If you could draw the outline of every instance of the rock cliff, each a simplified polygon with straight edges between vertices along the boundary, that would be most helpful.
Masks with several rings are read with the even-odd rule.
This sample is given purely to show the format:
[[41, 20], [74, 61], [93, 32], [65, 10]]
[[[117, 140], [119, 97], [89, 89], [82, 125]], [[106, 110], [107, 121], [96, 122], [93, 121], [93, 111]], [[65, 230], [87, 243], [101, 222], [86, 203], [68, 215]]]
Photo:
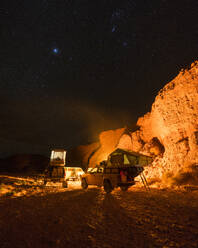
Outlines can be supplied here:
[[[172, 177], [176, 184], [179, 181], [184, 180], [185, 174], [188, 178], [190, 172], [193, 178], [197, 174], [196, 170], [198, 162], [198, 62], [194, 62], [188, 70], [182, 70], [175, 79], [174, 79], [163, 88], [158, 94], [152, 106], [151, 112], [138, 119], [137, 125], [140, 126], [140, 137], [145, 143], [149, 143], [153, 138], [157, 138], [164, 148], [164, 152], [162, 157], [157, 157], [153, 164], [152, 168], [147, 169], [147, 173], [149, 177], [155, 177], [159, 178]], [[182, 174], [182, 180], [180, 177]]]
[[178, 185], [183, 183], [187, 184], [189, 183], [198, 184], [198, 61], [193, 63], [189, 69], [183, 70], [179, 73], [177, 77], [167, 84], [159, 92], [155, 99], [150, 112], [139, 118], [137, 122], [138, 130], [134, 132], [130, 132], [125, 129], [110, 130], [101, 133], [99, 139], [100, 147], [92, 155], [89, 160], [89, 166], [95, 166], [95, 164], [107, 158], [107, 155], [116, 148], [122, 148], [150, 155], [154, 155], [155, 157], [153, 164], [145, 169], [146, 176], [154, 181], [163, 182], [168, 185]]

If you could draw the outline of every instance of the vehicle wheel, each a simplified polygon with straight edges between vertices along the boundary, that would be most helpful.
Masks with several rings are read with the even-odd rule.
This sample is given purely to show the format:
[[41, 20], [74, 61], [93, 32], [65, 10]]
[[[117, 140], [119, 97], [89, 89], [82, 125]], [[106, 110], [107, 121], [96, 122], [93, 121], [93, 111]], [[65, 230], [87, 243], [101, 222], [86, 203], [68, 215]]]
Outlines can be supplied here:
[[108, 180], [105, 180], [104, 183], [104, 189], [106, 193], [112, 193], [110, 192], [114, 189], [113, 188], [111, 184]]
[[62, 184], [63, 189], [64, 188], [68, 188], [68, 185], [66, 181], [65, 180]]
[[88, 185], [86, 181], [86, 179], [82, 179], [81, 183], [81, 187], [84, 189], [87, 189]]
[[127, 186], [120, 186], [120, 189], [123, 191], [127, 191], [129, 187]]

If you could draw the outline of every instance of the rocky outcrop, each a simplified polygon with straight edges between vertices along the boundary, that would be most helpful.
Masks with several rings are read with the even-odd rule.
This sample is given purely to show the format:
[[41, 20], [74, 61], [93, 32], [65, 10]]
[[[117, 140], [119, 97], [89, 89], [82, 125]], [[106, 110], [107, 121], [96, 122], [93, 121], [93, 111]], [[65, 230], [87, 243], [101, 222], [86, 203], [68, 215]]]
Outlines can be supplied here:
[[89, 160], [89, 166], [93, 166], [103, 160], [107, 158], [108, 154], [117, 148], [121, 148], [138, 152], [148, 155], [156, 156], [152, 166], [146, 168], [145, 172], [148, 178], [156, 179], [156, 181], [162, 180], [166, 183], [175, 184], [189, 181], [189, 177], [193, 178], [193, 183], [198, 182], [198, 165], [198, 81], [198, 62], [194, 62], [188, 70], [182, 70], [175, 79], [174, 79], [163, 88], [160, 91], [156, 97], [150, 112], [139, 118], [137, 122], [138, 130], [134, 132], [129, 132], [124, 129], [110, 130], [101, 133], [99, 139], [100, 147], [93, 153]]
[[174, 177], [181, 173], [188, 168], [190, 168], [194, 165], [198, 164], [198, 63], [194, 62], [189, 70], [182, 70], [177, 77], [165, 86], [158, 94], [152, 107], [151, 112], [140, 118], [137, 123], [140, 127], [141, 138], [147, 143], [151, 141], [153, 138], [157, 138], [164, 148], [164, 153], [162, 158], [158, 158], [154, 161], [153, 166], [147, 170], [147, 176], [161, 178], [166, 174], [170, 175]]
[[100, 146], [98, 150], [97, 149], [90, 158], [89, 161], [89, 166], [92, 167], [93, 167], [100, 162], [107, 159], [107, 156], [118, 147], [118, 142], [119, 144], [120, 139], [124, 133], [125, 129], [126, 128], [121, 128], [121, 129], [105, 131], [100, 134], [99, 136], [99, 140]]

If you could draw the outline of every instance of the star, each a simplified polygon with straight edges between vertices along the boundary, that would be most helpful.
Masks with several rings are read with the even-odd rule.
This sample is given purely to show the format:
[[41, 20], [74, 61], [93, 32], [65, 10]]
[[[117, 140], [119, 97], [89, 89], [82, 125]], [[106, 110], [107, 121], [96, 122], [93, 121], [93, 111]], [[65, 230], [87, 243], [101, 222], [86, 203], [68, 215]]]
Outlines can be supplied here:
[[59, 49], [57, 48], [53, 48], [53, 52], [54, 54], [58, 54], [59, 53]]
[[116, 31], [116, 26], [113, 26], [112, 31], [112, 33]]

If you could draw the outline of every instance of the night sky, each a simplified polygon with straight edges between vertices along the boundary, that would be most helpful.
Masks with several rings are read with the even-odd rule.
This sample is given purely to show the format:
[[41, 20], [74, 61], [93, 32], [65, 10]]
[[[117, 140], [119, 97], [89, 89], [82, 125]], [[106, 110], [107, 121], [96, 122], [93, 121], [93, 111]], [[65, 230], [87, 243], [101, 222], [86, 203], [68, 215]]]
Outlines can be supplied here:
[[99, 133], [103, 130], [113, 129], [127, 126], [133, 128], [138, 117], [149, 111], [157, 93], [165, 84], [176, 76], [181, 68], [188, 66], [198, 57], [198, 0], [60, 0], [0, 0], [0, 7], [0, 119], [0, 157], [18, 153], [35, 153], [48, 154], [50, 148], [56, 147], [67, 148], [96, 141]]

